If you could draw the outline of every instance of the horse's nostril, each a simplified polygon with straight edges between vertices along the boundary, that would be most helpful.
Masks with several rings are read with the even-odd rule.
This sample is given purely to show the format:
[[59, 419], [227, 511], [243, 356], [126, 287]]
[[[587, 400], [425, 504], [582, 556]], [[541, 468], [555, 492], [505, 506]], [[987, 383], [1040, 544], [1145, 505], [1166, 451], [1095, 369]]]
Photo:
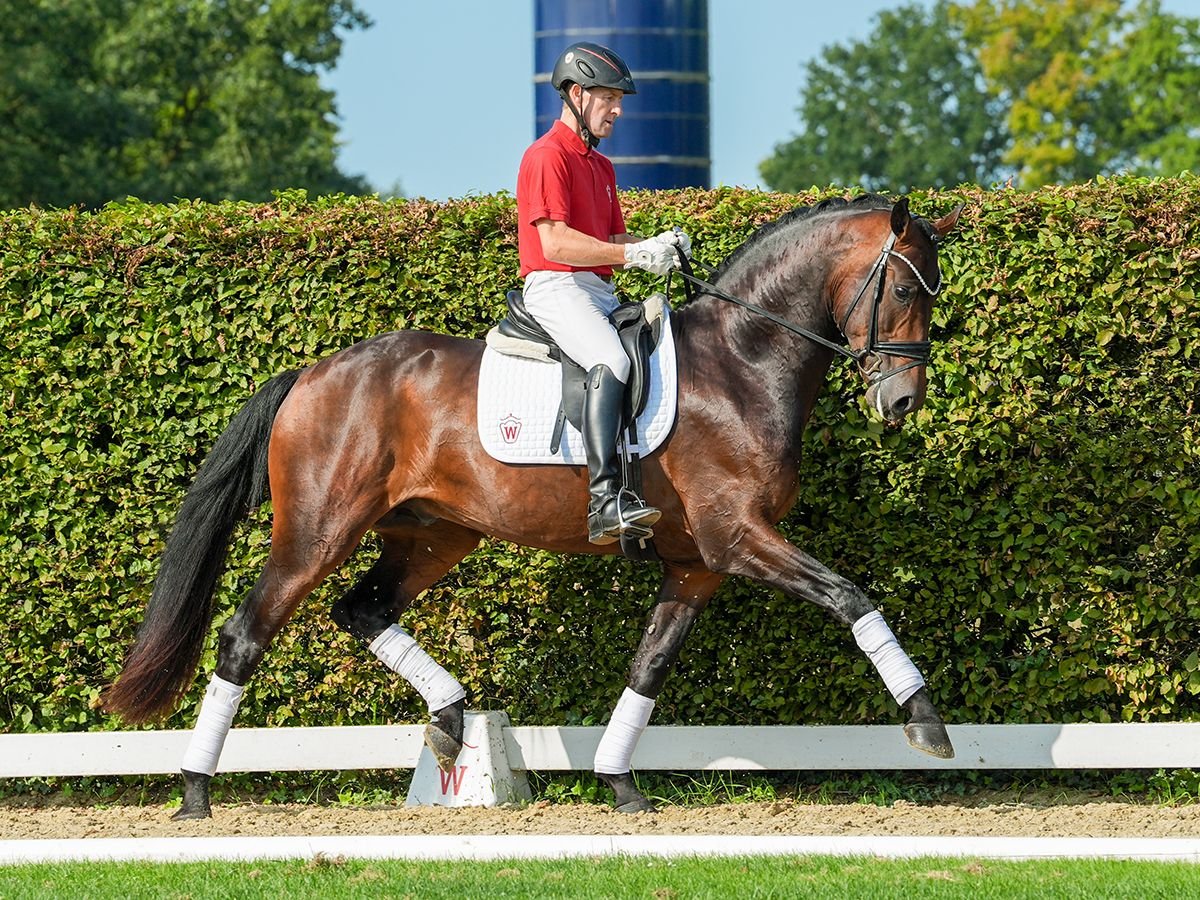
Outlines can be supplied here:
[[892, 408], [896, 419], [901, 418], [909, 413], [914, 407], [913, 396], [910, 394], [906, 394], [897, 399], [893, 404]]

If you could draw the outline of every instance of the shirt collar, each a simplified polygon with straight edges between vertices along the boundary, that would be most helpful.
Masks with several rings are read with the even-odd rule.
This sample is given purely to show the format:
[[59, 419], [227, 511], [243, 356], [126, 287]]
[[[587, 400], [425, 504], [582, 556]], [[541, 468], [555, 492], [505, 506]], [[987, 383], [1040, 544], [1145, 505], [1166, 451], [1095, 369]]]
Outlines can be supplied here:
[[588, 155], [592, 150], [580, 136], [559, 119], [553, 123], [552, 131], [557, 141], [564, 146], [575, 151], [584, 156]]

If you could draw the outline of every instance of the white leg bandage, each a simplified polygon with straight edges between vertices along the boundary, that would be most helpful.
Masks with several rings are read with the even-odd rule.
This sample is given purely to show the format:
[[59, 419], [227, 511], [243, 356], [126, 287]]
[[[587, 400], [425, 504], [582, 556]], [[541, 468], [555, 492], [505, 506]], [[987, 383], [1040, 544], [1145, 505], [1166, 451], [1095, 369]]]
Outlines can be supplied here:
[[924, 678], [898, 643], [879, 611], [874, 611], [863, 616], [853, 624], [852, 630], [858, 644], [876, 668], [888, 689], [898, 704], [902, 705], [925, 684]]
[[629, 772], [631, 759], [638, 740], [647, 725], [655, 705], [655, 701], [626, 688], [620, 698], [598, 746], [594, 760], [594, 771], [603, 774], [623, 774]]
[[183, 770], [212, 776], [215, 772], [222, 748], [244, 691], [244, 686], [234, 684], [214, 675], [207, 689], [198, 718], [181, 766]]
[[424, 698], [432, 714], [465, 698], [465, 690], [454, 678], [417, 645], [416, 641], [400, 626], [392, 624], [373, 640], [369, 648], [382, 662], [408, 682]]

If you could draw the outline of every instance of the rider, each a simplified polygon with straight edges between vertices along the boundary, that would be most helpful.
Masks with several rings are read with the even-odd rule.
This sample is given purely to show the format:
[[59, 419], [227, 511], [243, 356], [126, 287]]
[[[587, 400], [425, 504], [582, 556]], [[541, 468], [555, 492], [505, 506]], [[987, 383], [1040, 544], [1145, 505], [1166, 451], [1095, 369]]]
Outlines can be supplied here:
[[609, 136], [622, 110], [623, 95], [637, 93], [628, 67], [611, 49], [584, 41], [566, 48], [553, 68], [551, 84], [563, 99], [562, 113], [547, 133], [530, 146], [521, 160], [517, 184], [519, 253], [525, 308], [557, 342], [563, 352], [588, 372], [583, 408], [582, 434], [590, 478], [588, 516], [589, 542], [611, 544], [624, 533], [644, 538], [662, 514], [629, 491], [620, 489], [616, 448], [630, 363], [608, 316], [619, 306], [610, 278], [615, 267], [634, 266], [661, 276], [680, 265], [676, 248], [690, 252], [690, 241], [678, 228], [646, 240], [627, 234], [618, 199], [613, 164], [595, 149], [600, 139]]

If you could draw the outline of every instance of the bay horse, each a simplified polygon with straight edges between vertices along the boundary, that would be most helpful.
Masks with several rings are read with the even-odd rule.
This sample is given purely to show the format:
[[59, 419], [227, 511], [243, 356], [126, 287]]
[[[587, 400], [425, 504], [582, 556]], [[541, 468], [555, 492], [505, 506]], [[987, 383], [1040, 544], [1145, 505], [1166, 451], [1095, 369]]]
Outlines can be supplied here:
[[[462, 745], [465, 693], [395, 622], [409, 604], [471, 552], [485, 535], [545, 550], [572, 553], [615, 553], [587, 542], [588, 473], [582, 466], [511, 466], [487, 456], [478, 437], [475, 412], [483, 341], [403, 330], [364, 340], [301, 370], [278, 374], [255, 393], [217, 441], [188, 491], [170, 535], [142, 624], [119, 677], [103, 696], [105, 708], [136, 724], [168, 713], [192, 681], [213, 616], [213, 595], [235, 524], [269, 495], [274, 502], [271, 549], [260, 578], [219, 632], [217, 664], [183, 762], [184, 798], [177, 819], [210, 816], [209, 783], [244, 686], [303, 598], [349, 557], [369, 530], [382, 544], [378, 560], [333, 608], [331, 617], [422, 693], [432, 713], [424, 734], [441, 767], [450, 770]], [[957, 223], [962, 206], [934, 222], [912, 216], [907, 203], [871, 195], [794, 210], [759, 229], [724, 261], [696, 298], [673, 313], [679, 372], [676, 425], [663, 445], [643, 461], [644, 497], [664, 513], [653, 534], [664, 575], [622, 695], [602, 739], [594, 767], [623, 812], [654, 809], [634, 784], [628, 761], [695, 619], [727, 576], [744, 576], [821, 607], [849, 627], [907, 717], [904, 732], [912, 747], [945, 759], [953, 756], [952, 743], [918, 672], [864, 592], [785, 540], [775, 529], [797, 499], [802, 434], [836, 351], [854, 359], [866, 383], [865, 400], [883, 419], [897, 423], [924, 403], [932, 303], [942, 284], [936, 248]]]

